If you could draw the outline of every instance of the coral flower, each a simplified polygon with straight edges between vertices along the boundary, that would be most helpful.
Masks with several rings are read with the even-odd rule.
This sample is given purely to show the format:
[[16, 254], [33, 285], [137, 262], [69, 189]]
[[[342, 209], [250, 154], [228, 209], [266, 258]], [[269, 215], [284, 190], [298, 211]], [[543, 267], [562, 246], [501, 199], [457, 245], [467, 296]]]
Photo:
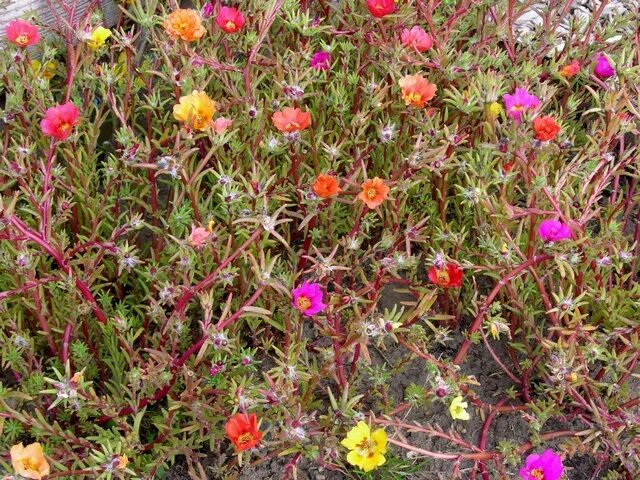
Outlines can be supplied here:
[[316, 179], [312, 186], [313, 191], [321, 198], [329, 198], [341, 192], [337, 179], [333, 176], [324, 174], [319, 174]]
[[262, 432], [258, 429], [257, 422], [257, 418], [255, 414], [249, 414], [244, 413], [236, 415], [228, 420], [225, 426], [225, 430], [228, 437], [234, 445], [237, 453], [254, 447], [259, 444], [262, 438]]
[[435, 284], [441, 287], [449, 288], [450, 287], [461, 287], [462, 283], [463, 273], [462, 269], [454, 263], [450, 262], [440, 268], [433, 266], [429, 269], [428, 274], [429, 279]]
[[13, 468], [18, 475], [27, 479], [31, 479], [40, 480], [50, 474], [50, 467], [43, 454], [42, 446], [38, 443], [34, 443], [30, 444], [25, 447], [22, 443], [11, 446], [10, 455]]
[[193, 226], [188, 240], [188, 244], [193, 247], [198, 248], [202, 248], [209, 237], [210, 233], [208, 230], [202, 227], [197, 227]]
[[409, 75], [400, 79], [399, 83], [402, 93], [402, 97], [407, 105], [419, 108], [423, 108], [427, 102], [433, 98], [437, 89], [435, 85], [430, 83], [421, 75]]
[[235, 8], [229, 7], [221, 7], [216, 18], [216, 22], [221, 29], [227, 33], [234, 33], [242, 29], [245, 23], [245, 19], [241, 12]]
[[372, 432], [367, 424], [363, 421], [359, 421], [357, 425], [348, 432], [346, 437], [341, 441], [341, 445], [350, 450], [347, 456], [347, 462], [367, 472], [369, 472], [384, 464], [386, 460], [384, 456], [387, 450], [387, 437], [386, 432], [382, 429], [378, 429]]
[[466, 421], [470, 419], [470, 414], [466, 410], [468, 405], [466, 401], [465, 403], [462, 396], [459, 395], [452, 399], [449, 410], [451, 417], [455, 420], [461, 420]]
[[538, 229], [538, 233], [541, 239], [547, 242], [553, 242], [560, 241], [571, 238], [571, 231], [568, 226], [557, 220], [552, 220], [548, 219], [541, 222]]
[[615, 75], [615, 70], [611, 64], [608, 58], [604, 55], [600, 54], [596, 60], [596, 64], [594, 68], [594, 73], [598, 78], [603, 79], [607, 79]]
[[101, 26], [93, 30], [89, 37], [86, 41], [88, 45], [92, 50], [96, 50], [105, 44], [106, 41], [112, 34], [110, 30]]
[[281, 111], [275, 112], [272, 117], [272, 121], [277, 129], [282, 132], [294, 132], [306, 129], [310, 125], [311, 119], [311, 115], [309, 112], [305, 112], [298, 108], [286, 107]]
[[580, 72], [580, 64], [577, 60], [573, 60], [572, 62], [564, 66], [560, 70], [560, 75], [567, 79], [572, 77], [576, 75]]
[[173, 110], [173, 114], [175, 119], [183, 123], [189, 127], [198, 130], [203, 131], [212, 126], [212, 118], [216, 110], [216, 102], [209, 98], [207, 94], [203, 91], [194, 90], [191, 94], [181, 97], [178, 104], [174, 105]]
[[381, 18], [385, 16], [394, 12], [395, 8], [395, 0], [367, 0], [367, 6], [371, 14], [377, 18]]
[[201, 22], [201, 18], [196, 10], [192, 9], [178, 9], [167, 16], [163, 25], [166, 32], [174, 39], [179, 38], [185, 41], [190, 42], [199, 39], [204, 35], [206, 31]]
[[538, 117], [533, 120], [533, 126], [535, 133], [536, 139], [543, 141], [549, 141], [555, 138], [560, 131], [560, 127], [552, 116], [545, 116], [541, 117]]
[[34, 45], [38, 43], [40, 39], [40, 36], [38, 31], [38, 27], [26, 21], [18, 19], [15, 19], [6, 26], [5, 33], [10, 42], [21, 47], [26, 47]]
[[418, 26], [415, 26], [410, 29], [404, 29], [401, 33], [401, 42], [405, 47], [409, 47], [419, 52], [424, 52], [432, 47], [433, 43], [433, 38], [422, 28]]
[[563, 474], [564, 470], [561, 457], [548, 448], [541, 455], [535, 454], [531, 454], [527, 456], [524, 466], [519, 470], [519, 474], [522, 480], [559, 480]]
[[224, 117], [218, 117], [213, 123], [213, 127], [216, 134], [221, 134], [225, 132], [233, 123], [233, 121]]
[[529, 94], [527, 90], [523, 88], [516, 88], [514, 94], [507, 94], [503, 96], [504, 101], [507, 112], [510, 118], [514, 119], [518, 125], [521, 121], [522, 113], [527, 110], [532, 110], [538, 107], [540, 103], [537, 97], [531, 94]]
[[41, 129], [46, 136], [52, 137], [58, 140], [65, 140], [72, 132], [74, 126], [78, 123], [79, 111], [70, 101], [65, 104], [49, 108], [45, 113], [45, 117], [41, 120]]
[[320, 71], [325, 71], [330, 69], [331, 63], [331, 56], [329, 52], [323, 51], [319, 51], [314, 53], [310, 61], [310, 66], [314, 69]]
[[323, 294], [320, 284], [305, 282], [302, 285], [292, 291], [293, 302], [293, 306], [299, 310], [304, 316], [312, 316], [322, 311], [327, 305], [323, 303]]
[[390, 189], [387, 185], [385, 185], [383, 180], [377, 177], [367, 180], [361, 185], [362, 190], [358, 195], [358, 199], [362, 200], [366, 204], [368, 208], [373, 209], [377, 208], [387, 197], [387, 195]]

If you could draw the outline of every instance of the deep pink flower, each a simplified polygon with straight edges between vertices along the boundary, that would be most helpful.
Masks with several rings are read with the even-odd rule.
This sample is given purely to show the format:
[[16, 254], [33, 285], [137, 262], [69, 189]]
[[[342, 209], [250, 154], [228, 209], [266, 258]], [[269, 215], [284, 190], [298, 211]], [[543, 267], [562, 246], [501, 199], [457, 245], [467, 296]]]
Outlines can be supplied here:
[[320, 284], [305, 282], [302, 285], [292, 291], [293, 301], [293, 306], [299, 310], [303, 315], [310, 316], [314, 315], [322, 311], [327, 306], [322, 302], [323, 298], [323, 294]]
[[532, 110], [536, 108], [540, 105], [539, 99], [535, 95], [529, 94], [527, 90], [523, 88], [516, 88], [514, 94], [507, 94], [502, 97], [504, 101], [508, 116], [513, 119], [519, 124], [521, 121], [523, 111], [528, 110]]
[[310, 66], [314, 69], [320, 71], [324, 70], [325, 71], [330, 69], [331, 63], [331, 56], [329, 52], [323, 51], [319, 51], [314, 53], [310, 61]]
[[367, 0], [367, 6], [371, 14], [376, 17], [381, 18], [395, 11], [395, 0]]
[[561, 457], [548, 448], [541, 455], [535, 454], [528, 455], [525, 461], [524, 466], [520, 469], [519, 473], [522, 480], [559, 480], [563, 473], [564, 469]]
[[245, 21], [244, 17], [240, 11], [235, 8], [229, 7], [222, 7], [219, 11], [216, 20], [216, 22], [221, 29], [227, 33], [233, 33], [241, 30], [244, 25]]
[[598, 78], [603, 79], [607, 79], [615, 75], [615, 70], [605, 55], [600, 54], [596, 59], [596, 63], [594, 69], [594, 73]]
[[26, 47], [34, 45], [41, 39], [38, 31], [38, 27], [26, 21], [19, 19], [15, 19], [6, 25], [5, 34], [10, 42], [21, 47]]
[[422, 28], [418, 26], [415, 26], [410, 29], [404, 29], [401, 33], [401, 39], [402, 45], [415, 49], [419, 52], [423, 52], [431, 48], [433, 44], [433, 38]]
[[206, 229], [202, 227], [198, 227], [192, 226], [191, 232], [189, 236], [188, 243], [191, 246], [195, 248], [202, 248], [209, 237], [211, 233]]
[[72, 132], [74, 126], [78, 123], [79, 111], [71, 102], [67, 102], [66, 104], [48, 108], [41, 122], [41, 129], [46, 136], [53, 137], [59, 140], [65, 140]]
[[571, 231], [568, 226], [557, 220], [550, 220], [548, 219], [541, 222], [538, 228], [538, 233], [541, 239], [547, 242], [554, 242], [572, 238], [571, 237]]

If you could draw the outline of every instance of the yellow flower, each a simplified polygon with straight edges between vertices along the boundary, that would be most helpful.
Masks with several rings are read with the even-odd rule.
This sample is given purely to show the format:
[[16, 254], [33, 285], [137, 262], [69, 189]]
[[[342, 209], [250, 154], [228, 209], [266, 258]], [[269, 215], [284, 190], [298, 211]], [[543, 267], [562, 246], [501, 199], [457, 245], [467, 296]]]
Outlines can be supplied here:
[[25, 447], [21, 443], [12, 446], [10, 450], [11, 462], [16, 474], [28, 479], [40, 480], [50, 474], [50, 467], [43, 454], [42, 448], [39, 443], [34, 443], [30, 444]]
[[352, 465], [358, 467], [366, 472], [368, 472], [384, 464], [385, 460], [384, 454], [387, 452], [387, 435], [383, 429], [378, 429], [372, 433], [369, 427], [364, 421], [360, 421], [357, 425], [350, 430], [345, 438], [340, 443], [351, 451], [347, 454], [347, 462]]
[[191, 94], [181, 97], [178, 104], [175, 105], [173, 109], [174, 118], [191, 128], [203, 131], [209, 128], [212, 124], [212, 120], [213, 116], [216, 111], [216, 104], [205, 92], [194, 90]]
[[454, 420], [469, 420], [470, 416], [466, 409], [468, 405], [467, 402], [463, 402], [463, 397], [459, 395], [452, 399], [449, 409], [451, 416]]
[[47, 80], [49, 80], [55, 76], [56, 72], [56, 65], [53, 61], [49, 61], [44, 64], [44, 67], [39, 60], [35, 59], [30, 62], [31, 69], [35, 74]]
[[502, 106], [497, 102], [495, 101], [485, 106], [485, 112], [487, 120], [491, 122], [495, 121], [500, 115], [502, 111]]
[[93, 30], [94, 31], [90, 34], [90, 38], [86, 40], [87, 44], [92, 50], [96, 50], [105, 44], [105, 42], [112, 34], [110, 30], [101, 26]]

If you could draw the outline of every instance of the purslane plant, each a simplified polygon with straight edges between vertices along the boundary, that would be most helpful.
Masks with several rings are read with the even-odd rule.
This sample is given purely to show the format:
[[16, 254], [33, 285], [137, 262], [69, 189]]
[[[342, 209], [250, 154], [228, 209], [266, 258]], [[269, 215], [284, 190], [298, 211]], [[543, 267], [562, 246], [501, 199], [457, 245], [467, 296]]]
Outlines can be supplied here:
[[[554, 44], [570, 2], [547, 5], [540, 12], [543, 31], [520, 35], [517, 20], [533, 7], [531, 2], [349, 0], [344, 2], [277, 0], [226, 5], [202, 1], [187, 9], [172, 1], [122, 1], [118, 24], [107, 29], [95, 3], [80, 15], [76, 0], [60, 0], [52, 26], [31, 17], [9, 22], [1, 55], [3, 117], [0, 174], [0, 381], [0, 473], [9, 478], [160, 478], [182, 457], [193, 477], [232, 478], [246, 466], [286, 457], [283, 478], [295, 478], [297, 469], [322, 467], [352, 478], [400, 478], [425, 469], [427, 459], [438, 461], [452, 478], [558, 480], [567, 470], [565, 461], [578, 454], [589, 454], [610, 479], [633, 479], [640, 473], [637, 379], [640, 339], [638, 136], [639, 45], [629, 33], [640, 19], [630, 8], [605, 19], [604, 5]], [[470, 353], [484, 357], [506, 384], [489, 404], [469, 360]], [[516, 415], [529, 425], [525, 443], [494, 427], [498, 415]], [[420, 375], [398, 396], [389, 386], [412, 362], [420, 362]], [[426, 449], [415, 438], [434, 438], [443, 449]], [[447, 424], [430, 419], [440, 406], [449, 414]], [[205, 473], [205, 455], [217, 458]], [[477, 435], [459, 425], [476, 423]]]

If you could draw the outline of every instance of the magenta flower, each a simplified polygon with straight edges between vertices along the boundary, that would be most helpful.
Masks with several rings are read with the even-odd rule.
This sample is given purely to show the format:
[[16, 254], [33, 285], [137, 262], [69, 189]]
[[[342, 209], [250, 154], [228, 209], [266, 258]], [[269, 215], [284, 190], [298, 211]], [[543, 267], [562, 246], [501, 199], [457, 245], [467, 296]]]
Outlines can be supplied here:
[[304, 316], [312, 316], [322, 311], [327, 306], [322, 301], [323, 294], [320, 284], [306, 282], [292, 291], [293, 301], [293, 306], [299, 310]]
[[529, 94], [527, 90], [523, 88], [516, 88], [514, 94], [505, 94], [503, 97], [508, 116], [513, 119], [519, 124], [521, 121], [522, 113], [526, 110], [532, 110], [536, 108], [540, 105], [540, 101], [535, 95]]
[[208, 18], [212, 16], [214, 12], [214, 6], [212, 2], [207, 2], [207, 3], [203, 5], [201, 12], [203, 18]]
[[594, 68], [594, 73], [598, 78], [603, 79], [607, 79], [615, 75], [615, 71], [613, 67], [610, 63], [608, 59], [605, 55], [600, 54], [596, 59], [596, 64]]
[[531, 454], [526, 458], [524, 466], [520, 469], [519, 473], [522, 480], [559, 480], [562, 475], [564, 470], [561, 457], [548, 448], [541, 455], [535, 454]]
[[319, 51], [314, 53], [310, 61], [310, 66], [314, 69], [320, 71], [326, 71], [330, 69], [331, 63], [331, 55], [327, 52], [323, 51]]
[[547, 242], [554, 242], [572, 238], [571, 237], [571, 231], [568, 226], [557, 220], [544, 220], [539, 224], [538, 233], [541, 239]]

